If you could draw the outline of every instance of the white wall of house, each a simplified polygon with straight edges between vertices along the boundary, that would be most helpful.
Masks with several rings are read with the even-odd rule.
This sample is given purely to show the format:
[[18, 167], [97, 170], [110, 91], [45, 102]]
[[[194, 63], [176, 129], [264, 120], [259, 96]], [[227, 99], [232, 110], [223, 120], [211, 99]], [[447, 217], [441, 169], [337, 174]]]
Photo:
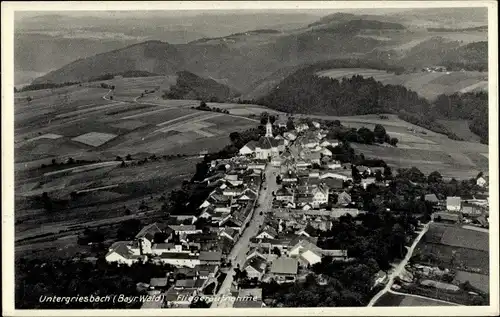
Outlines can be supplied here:
[[115, 263], [131, 265], [136, 262], [138, 262], [138, 259], [128, 259], [119, 254], [115, 252], [112, 252], [106, 256], [105, 259], [108, 263]]
[[150, 241], [147, 239], [143, 237], [144, 238], [139, 238], [139, 242], [141, 245], [142, 250], [143, 254], [151, 254], [152, 252], [152, 248], [151, 250], [152, 245], [152, 241]]
[[168, 258], [159, 258], [158, 261], [165, 264], [169, 264], [178, 267], [188, 267], [193, 268], [197, 265], [200, 265], [201, 263], [199, 259], [186, 259]]
[[305, 250], [300, 256], [302, 258], [310, 265], [313, 265], [317, 263], [321, 262], [321, 256], [309, 250]]

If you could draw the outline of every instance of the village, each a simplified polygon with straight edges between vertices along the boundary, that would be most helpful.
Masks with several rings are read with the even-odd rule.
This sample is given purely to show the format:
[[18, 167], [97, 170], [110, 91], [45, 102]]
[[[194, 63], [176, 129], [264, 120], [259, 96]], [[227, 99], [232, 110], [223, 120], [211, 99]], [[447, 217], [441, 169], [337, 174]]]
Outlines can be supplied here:
[[[361, 193], [376, 187], [389, 188], [393, 180], [391, 169], [379, 164], [359, 165], [334, 159], [333, 150], [342, 146], [342, 141], [328, 137], [328, 130], [319, 122], [296, 121], [293, 125], [279, 117], [272, 123], [268, 116], [264, 134], [257, 140], [251, 140], [239, 149], [239, 154], [230, 158], [211, 160], [206, 178], [201, 183], [212, 190], [193, 215], [171, 215], [179, 223], [174, 225], [157, 222], [145, 226], [132, 241], [118, 241], [112, 244], [105, 258], [107, 262], [125, 265], [148, 261], [170, 265], [176, 269], [165, 273], [165, 277], [144, 281], [144, 290], [151, 295], [164, 294], [162, 302], [145, 302], [142, 308], [192, 307], [195, 296], [229, 296], [253, 299], [241, 301], [213, 301], [210, 307], [265, 307], [266, 302], [259, 284], [273, 282], [284, 284], [305, 281], [312, 272], [311, 268], [322, 263], [327, 258], [329, 262], [347, 262], [355, 260], [349, 253], [347, 248], [330, 248], [321, 243], [321, 233], [331, 230], [333, 223], [346, 217], [357, 219], [368, 212]], [[419, 199], [432, 206], [431, 221], [465, 224], [479, 228], [488, 227], [488, 198], [483, 196], [465, 200], [458, 196], [441, 197], [428, 193]], [[372, 278], [371, 288], [383, 286], [389, 279], [389, 271], [379, 270]], [[475, 184], [487, 192], [488, 178], [479, 174]], [[327, 281], [319, 274], [316, 281], [321, 285]], [[207, 225], [200, 229], [194, 222], [204, 221]], [[423, 226], [424, 218], [414, 227]]]

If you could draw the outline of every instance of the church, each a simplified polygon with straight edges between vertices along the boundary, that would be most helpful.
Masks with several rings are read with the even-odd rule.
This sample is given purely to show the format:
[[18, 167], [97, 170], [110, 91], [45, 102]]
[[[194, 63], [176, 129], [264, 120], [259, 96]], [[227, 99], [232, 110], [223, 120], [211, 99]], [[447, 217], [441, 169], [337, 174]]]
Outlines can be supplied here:
[[241, 148], [239, 152], [242, 155], [253, 155], [257, 159], [266, 160], [275, 157], [279, 156], [285, 149], [285, 144], [283, 139], [278, 139], [273, 136], [272, 125], [268, 118], [266, 126], [266, 134], [257, 141], [251, 141]]

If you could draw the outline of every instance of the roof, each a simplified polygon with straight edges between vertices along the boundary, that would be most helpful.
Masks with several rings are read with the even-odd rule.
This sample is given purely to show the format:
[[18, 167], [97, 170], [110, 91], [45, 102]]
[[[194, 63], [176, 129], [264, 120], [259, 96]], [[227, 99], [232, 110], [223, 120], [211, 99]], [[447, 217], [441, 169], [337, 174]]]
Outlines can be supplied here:
[[443, 220], [445, 220], [458, 221], [460, 218], [460, 214], [456, 213], [442, 212], [437, 212], [433, 214], [433, 218], [435, 219], [439, 217], [440, 218]]
[[262, 273], [265, 271], [266, 263], [267, 263], [263, 258], [259, 257], [254, 257], [245, 265], [245, 269], [248, 266], [250, 266], [260, 273]]
[[265, 232], [274, 237], [277, 236], [278, 233], [276, 229], [270, 226], [266, 225], [264, 229], [262, 231], [261, 230], [259, 234], [263, 232]]
[[190, 255], [189, 253], [185, 253], [173, 252], [171, 253], [162, 253], [162, 254], [158, 256], [163, 259], [197, 259], [199, 258], [195, 255]]
[[177, 288], [193, 288], [195, 284], [195, 280], [193, 279], [181, 279], [176, 281], [175, 286]]
[[196, 265], [194, 268], [195, 271], [199, 274], [203, 276], [206, 276], [210, 274], [210, 273], [214, 273], [217, 269], [218, 266], [216, 265], [212, 265], [205, 264], [201, 265]]
[[291, 247], [293, 247], [299, 244], [303, 245], [304, 246], [309, 246], [313, 248], [316, 247], [317, 239], [316, 237], [309, 237], [301, 235], [298, 235], [290, 241], [288, 245]]
[[175, 248], [175, 244], [173, 243], [156, 243], [158, 244], [154, 244], [152, 247], [153, 250], [160, 249], [171, 249]]
[[152, 224], [145, 226], [135, 237], [136, 239], [145, 238], [151, 241], [154, 239], [154, 235], [157, 233], [158, 233], [162, 232], [157, 223], [152, 223]]
[[293, 193], [289, 188], [285, 187], [282, 186], [282, 187], [278, 189], [275, 193], [276, 196], [292, 196], [293, 194]]
[[424, 197], [425, 201], [434, 202], [439, 202], [439, 201], [436, 195], [434, 194], [426, 194]]
[[171, 225], [169, 226], [172, 230], [177, 231], [194, 231], [196, 230], [196, 226], [194, 225]]
[[166, 286], [168, 282], [168, 278], [167, 277], [164, 277], [160, 278], [151, 278], [150, 281], [150, 286], [155, 287], [164, 287]]
[[271, 273], [278, 274], [297, 274], [298, 268], [298, 263], [297, 259], [284, 257], [279, 257], [272, 262], [271, 271]]
[[136, 259], [141, 257], [138, 255], [134, 255], [134, 254], [130, 249], [130, 242], [126, 241], [119, 241], [114, 243], [113, 243], [110, 248], [108, 254], [107, 252], [106, 257], [112, 253], [116, 253], [123, 257], [127, 259]]
[[447, 205], [458, 206], [460, 206], [461, 202], [461, 197], [455, 196], [448, 196], [446, 200]]
[[222, 257], [222, 252], [216, 251], [218, 252], [203, 251], [201, 253], [200, 251], [199, 260], [202, 261], [220, 261]]

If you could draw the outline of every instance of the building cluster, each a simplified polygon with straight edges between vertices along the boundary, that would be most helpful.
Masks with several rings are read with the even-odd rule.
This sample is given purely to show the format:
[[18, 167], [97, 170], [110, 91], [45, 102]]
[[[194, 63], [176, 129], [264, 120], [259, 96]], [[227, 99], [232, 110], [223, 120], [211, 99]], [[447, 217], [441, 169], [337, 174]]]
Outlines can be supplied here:
[[448, 196], [444, 202], [437, 199], [436, 195], [430, 194], [425, 196], [425, 200], [435, 204], [435, 211], [432, 218], [436, 221], [441, 221], [455, 223], [459, 223], [474, 224], [485, 228], [489, 227], [489, 198], [487, 194], [471, 199], [463, 199], [458, 196]]

